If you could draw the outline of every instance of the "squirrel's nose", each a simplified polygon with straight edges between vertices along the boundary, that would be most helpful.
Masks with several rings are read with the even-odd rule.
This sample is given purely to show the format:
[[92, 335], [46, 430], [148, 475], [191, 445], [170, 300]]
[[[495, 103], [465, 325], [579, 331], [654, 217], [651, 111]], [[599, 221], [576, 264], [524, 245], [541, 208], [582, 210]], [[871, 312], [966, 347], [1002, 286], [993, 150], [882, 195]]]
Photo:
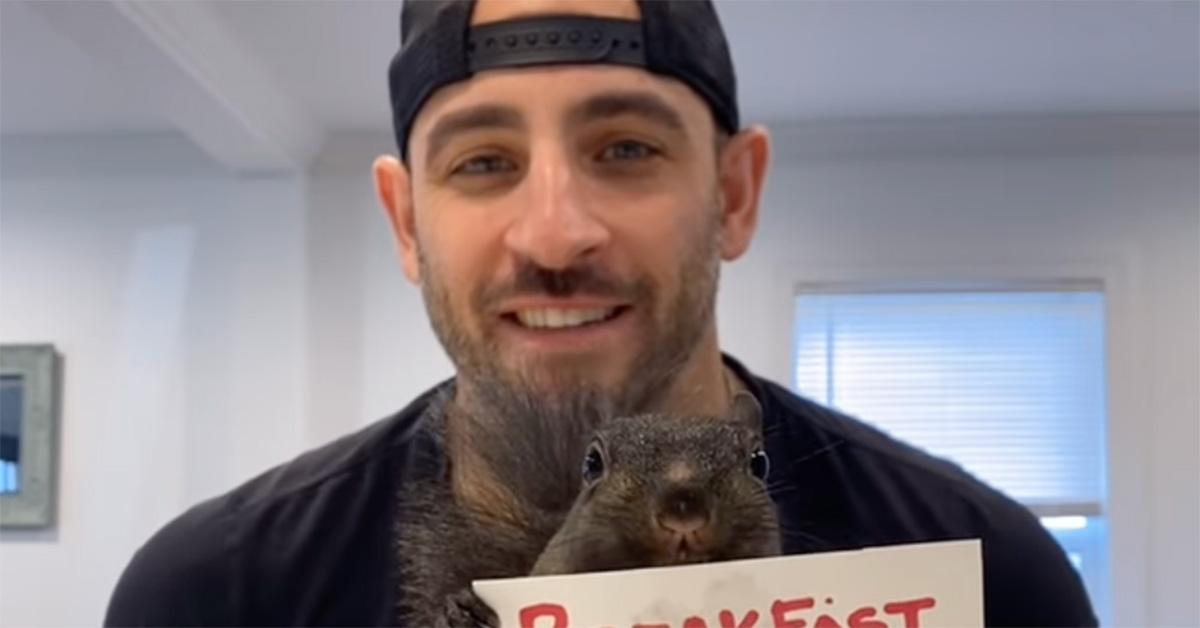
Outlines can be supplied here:
[[665, 529], [676, 533], [687, 534], [701, 530], [708, 524], [709, 518], [707, 504], [701, 495], [691, 490], [680, 489], [667, 492], [661, 497], [656, 519], [659, 525]]

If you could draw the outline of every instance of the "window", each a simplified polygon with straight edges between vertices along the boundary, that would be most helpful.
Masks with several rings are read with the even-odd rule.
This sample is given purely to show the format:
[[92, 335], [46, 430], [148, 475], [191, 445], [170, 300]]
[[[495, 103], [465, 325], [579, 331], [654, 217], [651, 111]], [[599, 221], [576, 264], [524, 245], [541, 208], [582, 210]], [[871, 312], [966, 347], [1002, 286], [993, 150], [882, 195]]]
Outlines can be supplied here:
[[24, 394], [24, 384], [20, 376], [7, 374], [0, 376], [0, 494], [14, 494], [20, 492], [20, 450], [23, 414]]
[[876, 292], [803, 289], [796, 299], [795, 387], [800, 394], [869, 422], [901, 440], [952, 461], [1030, 508], [1059, 542], [1084, 579], [1101, 622], [1108, 619], [1107, 528], [1105, 518], [1105, 427], [1106, 423], [1104, 297], [1100, 290], [949, 292]]

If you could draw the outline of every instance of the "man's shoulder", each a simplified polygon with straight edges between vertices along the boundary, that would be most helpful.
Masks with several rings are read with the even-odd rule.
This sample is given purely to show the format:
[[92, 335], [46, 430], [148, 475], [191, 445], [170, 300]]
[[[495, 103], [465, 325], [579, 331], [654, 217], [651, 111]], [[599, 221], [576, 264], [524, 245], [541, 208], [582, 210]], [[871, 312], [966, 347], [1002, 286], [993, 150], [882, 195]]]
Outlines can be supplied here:
[[1094, 625], [1096, 621], [1081, 580], [1062, 550], [1029, 510], [956, 465], [895, 439], [857, 419], [794, 394], [770, 381], [759, 380], [766, 405], [772, 408], [776, 423], [767, 427], [785, 432], [790, 443], [780, 449], [791, 459], [782, 461], [792, 485], [820, 484], [819, 489], [794, 491], [803, 497], [790, 509], [797, 512], [820, 512], [827, 516], [823, 527], [809, 530], [818, 549], [844, 549], [852, 547], [971, 538], [982, 540], [987, 624], [992, 625]]
[[[225, 493], [196, 504], [161, 528], [137, 551], [123, 573], [111, 598], [105, 623], [109, 625], [140, 625], [237, 624], [256, 619], [245, 610], [256, 605], [239, 585], [253, 578], [257, 569], [291, 568], [323, 561], [321, 553], [356, 552], [365, 539], [341, 533], [348, 545], [339, 548], [330, 538], [363, 516], [379, 510], [392, 499], [394, 476], [405, 446], [411, 443], [435, 388], [398, 412], [265, 471]], [[327, 539], [319, 545], [300, 543], [305, 539]], [[291, 586], [277, 577], [270, 586]]]
[[113, 626], [183, 625], [228, 625], [236, 623], [227, 606], [199, 602], [228, 599], [227, 578], [224, 568], [225, 557], [228, 553], [227, 514], [218, 500], [207, 500], [184, 513], [156, 532], [134, 555], [122, 573], [109, 602], [104, 623]]
[[420, 425], [423, 411], [429, 402], [424, 395], [405, 408], [349, 434], [344, 435], [328, 443], [304, 452], [290, 460], [265, 471], [215, 499], [225, 502], [227, 508], [240, 512], [254, 511], [331, 485], [339, 485], [347, 475], [373, 471], [377, 465], [396, 462], [397, 451], [410, 443]]
[[[376, 470], [376, 465], [396, 463], [397, 450], [411, 442], [420, 425], [423, 413], [440, 387], [428, 391], [401, 410], [323, 445], [306, 451], [286, 462], [273, 467], [212, 500], [211, 507], [235, 516], [253, 513], [291, 499], [304, 499], [307, 493], [345, 484], [349, 488], [356, 484], [343, 481], [348, 476]], [[197, 523], [202, 522], [205, 508], [197, 507]]]

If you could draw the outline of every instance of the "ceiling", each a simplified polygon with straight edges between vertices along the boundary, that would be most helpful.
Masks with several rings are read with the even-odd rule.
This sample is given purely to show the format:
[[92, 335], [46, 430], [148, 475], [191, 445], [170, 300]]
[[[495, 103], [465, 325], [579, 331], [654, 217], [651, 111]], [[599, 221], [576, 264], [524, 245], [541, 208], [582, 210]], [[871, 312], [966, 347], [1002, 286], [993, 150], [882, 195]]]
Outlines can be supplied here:
[[[0, 2], [0, 132], [7, 134], [117, 133], [135, 131], [181, 130], [220, 160], [233, 164], [305, 162], [330, 131], [388, 131], [386, 68], [397, 43], [399, 2], [378, 0], [127, 1], [91, 0], [55, 2], [4, 0]], [[1200, 1], [1100, 2], [950, 0], [944, 1], [733, 1], [717, 3], [734, 53], [744, 119], [774, 122], [987, 115], [1191, 112], [1200, 110]]]
[[163, 130], [171, 128], [167, 121], [138, 106], [136, 99], [122, 90], [102, 61], [92, 58], [73, 41], [56, 30], [23, 2], [0, 1], [0, 132], [24, 134]]
[[[1200, 4], [1193, 2], [986, 2], [742, 1], [717, 4], [735, 57], [743, 109], [753, 117], [772, 120], [988, 113], [1149, 111], [1194, 109], [1200, 106]], [[397, 3], [372, 1], [283, 3], [282, 2], [217, 2], [216, 10], [274, 71], [325, 119], [340, 127], [367, 128], [386, 120], [385, 72], [397, 42]]]

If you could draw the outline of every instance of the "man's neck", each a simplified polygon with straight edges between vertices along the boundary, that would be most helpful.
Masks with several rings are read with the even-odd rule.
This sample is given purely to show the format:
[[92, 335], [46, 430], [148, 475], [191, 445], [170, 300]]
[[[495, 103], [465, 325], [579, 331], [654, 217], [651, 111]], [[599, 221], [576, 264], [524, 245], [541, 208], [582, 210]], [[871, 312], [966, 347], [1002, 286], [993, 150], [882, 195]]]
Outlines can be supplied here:
[[725, 366], [716, 339], [715, 330], [704, 337], [688, 362], [679, 372], [666, 392], [659, 396], [652, 406], [645, 410], [680, 416], [716, 416], [726, 414], [734, 395], [741, 387], [738, 377]]
[[[446, 437], [447, 453], [453, 463], [451, 479], [454, 491], [464, 502], [493, 511], [519, 511], [524, 497], [516, 494], [492, 469], [476, 449], [480, 443], [475, 432], [480, 429], [479, 420], [506, 421], [502, 418], [478, 412], [478, 400], [471, 395], [469, 384], [461, 381], [446, 417]], [[722, 416], [728, 411], [734, 395], [743, 387], [738, 377], [724, 365], [713, 330], [699, 343], [688, 362], [677, 373], [668, 389], [643, 410], [681, 416]], [[514, 418], [512, 429], [529, 428]], [[499, 426], [489, 424], [489, 431]], [[574, 438], [564, 433], [561, 438]], [[493, 446], [504, 446], [498, 442]]]

